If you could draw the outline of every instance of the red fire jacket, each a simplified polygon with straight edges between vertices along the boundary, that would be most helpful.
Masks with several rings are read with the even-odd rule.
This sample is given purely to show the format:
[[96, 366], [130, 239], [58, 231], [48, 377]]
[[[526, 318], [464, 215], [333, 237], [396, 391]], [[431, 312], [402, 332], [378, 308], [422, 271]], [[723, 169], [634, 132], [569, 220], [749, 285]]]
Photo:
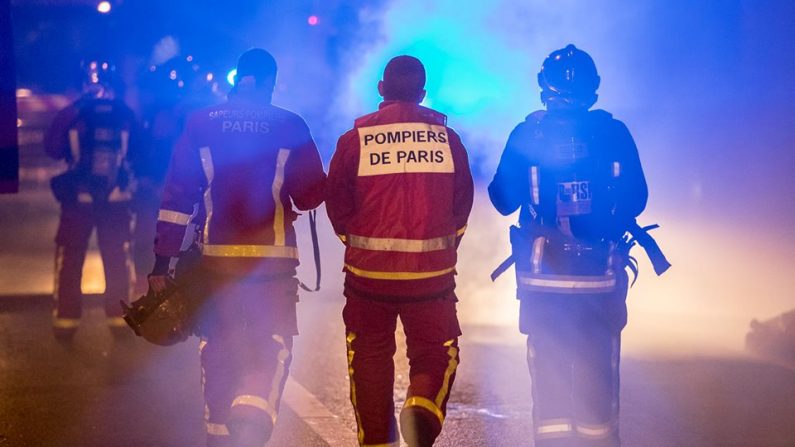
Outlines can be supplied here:
[[294, 274], [298, 261], [295, 232], [292, 224], [298, 215], [293, 209], [308, 210], [322, 204], [325, 175], [317, 149], [305, 122], [296, 114], [269, 104], [256, 103], [242, 98], [232, 97], [228, 103], [200, 110], [189, 117], [185, 130], [175, 146], [164, 190], [157, 226], [155, 254], [174, 257], [178, 254], [185, 230], [194, 212], [194, 204], [200, 203], [198, 215], [204, 216], [201, 248], [205, 264], [214, 271], [262, 276], [279, 276], [283, 274]]
[[457, 134], [446, 126], [446, 117], [438, 112], [412, 103], [384, 101], [377, 112], [356, 119], [354, 128], [340, 137], [330, 167], [326, 191], [327, 213], [336, 232], [346, 245], [345, 266], [347, 292], [377, 299], [416, 300], [453, 291], [455, 283], [456, 248], [464, 232], [473, 201], [473, 184], [466, 151]]

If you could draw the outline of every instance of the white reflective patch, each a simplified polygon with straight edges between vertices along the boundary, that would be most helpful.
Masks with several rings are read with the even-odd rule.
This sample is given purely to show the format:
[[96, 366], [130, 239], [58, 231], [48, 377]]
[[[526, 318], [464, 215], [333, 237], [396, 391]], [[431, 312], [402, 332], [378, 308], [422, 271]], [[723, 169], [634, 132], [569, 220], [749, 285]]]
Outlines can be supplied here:
[[358, 176], [366, 176], [405, 173], [454, 173], [454, 165], [446, 127], [424, 123], [399, 123], [394, 124], [359, 128], [360, 148], [360, 154]]
[[616, 286], [616, 281], [615, 277], [609, 276], [594, 276], [590, 277], [586, 276], [544, 275], [525, 276], [520, 273], [518, 277], [519, 286], [526, 286], [540, 288], [563, 290], [588, 290], [592, 292], [607, 292], [612, 290]]
[[536, 428], [536, 433], [540, 435], [556, 433], [565, 433], [572, 432], [573, 428], [572, 424], [568, 423], [559, 423], [557, 424], [541, 424]]
[[167, 222], [179, 225], [186, 225], [190, 222], [192, 215], [165, 209], [160, 209], [158, 215], [158, 221]]

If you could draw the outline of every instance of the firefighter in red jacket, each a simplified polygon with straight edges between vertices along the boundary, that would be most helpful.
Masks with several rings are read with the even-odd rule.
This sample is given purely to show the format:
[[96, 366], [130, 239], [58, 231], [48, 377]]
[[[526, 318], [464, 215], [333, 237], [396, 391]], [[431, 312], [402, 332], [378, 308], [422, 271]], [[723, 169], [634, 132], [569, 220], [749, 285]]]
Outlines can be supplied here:
[[132, 221], [130, 202], [135, 185], [133, 170], [141, 154], [136, 121], [133, 111], [115, 96], [118, 85], [113, 66], [109, 62], [91, 61], [85, 65], [86, 79], [83, 85], [84, 96], [57, 114], [47, 134], [44, 145], [48, 155], [55, 159], [63, 159], [69, 164], [67, 171], [53, 178], [51, 184], [54, 195], [61, 205], [61, 213], [56, 238], [56, 248], [53, 329], [56, 339], [70, 340], [78, 328], [82, 311], [81, 300], [81, 283], [83, 266], [91, 234], [95, 226], [104, 268], [106, 284], [104, 305], [108, 324], [115, 335], [125, 335], [129, 333], [121, 316], [120, 300], [128, 301], [135, 278], [130, 259], [130, 228]]
[[352, 405], [356, 414], [359, 444], [363, 446], [399, 446], [399, 438], [394, 410], [393, 393], [396, 319], [400, 316], [407, 338], [407, 353], [410, 363], [410, 382], [405, 403], [400, 414], [400, 427], [404, 440], [411, 446], [430, 446], [441, 431], [449, 395], [459, 360], [458, 337], [461, 333], [456, 314], [455, 280], [456, 250], [465, 230], [473, 199], [473, 184], [466, 151], [457, 134], [446, 126], [445, 115], [419, 105], [425, 95], [425, 70], [418, 58], [399, 56], [388, 62], [377, 88], [384, 99], [377, 112], [358, 118], [352, 129], [340, 137], [330, 166], [326, 197], [328, 214], [335, 231], [346, 246], [344, 269], [346, 273], [344, 292], [347, 299], [343, 314], [346, 330]]
[[277, 69], [274, 58], [265, 50], [253, 49], [243, 53], [238, 62], [235, 86], [225, 104], [206, 108], [192, 114], [174, 149], [158, 218], [155, 246], [156, 262], [148, 282], [156, 292], [166, 287], [170, 258], [178, 256], [184, 233], [197, 205], [203, 220], [200, 244], [202, 256], [198, 266], [206, 282], [203, 286], [208, 296], [200, 315], [201, 355], [206, 410], [207, 446], [261, 447], [270, 438], [291, 360], [292, 339], [297, 333], [296, 313], [297, 291], [296, 268], [299, 262], [293, 223], [299, 215], [292, 209], [310, 210], [322, 204], [325, 175], [317, 148], [303, 119], [295, 114], [271, 104]]

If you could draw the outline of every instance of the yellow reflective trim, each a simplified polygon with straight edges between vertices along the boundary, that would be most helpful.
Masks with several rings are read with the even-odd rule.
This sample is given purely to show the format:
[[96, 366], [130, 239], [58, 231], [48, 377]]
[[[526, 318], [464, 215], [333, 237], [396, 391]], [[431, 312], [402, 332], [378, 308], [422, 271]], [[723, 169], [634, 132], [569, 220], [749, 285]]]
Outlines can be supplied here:
[[79, 327], [80, 321], [79, 319], [59, 318], [55, 317], [53, 321], [53, 327], [61, 329], [73, 329]]
[[108, 317], [106, 322], [109, 327], [123, 327], [127, 326], [126, 321], [121, 317]]
[[348, 235], [347, 239], [349, 247], [377, 251], [391, 251], [413, 253], [418, 253], [442, 250], [454, 247], [456, 235], [451, 235], [428, 239], [409, 239], [369, 237], [356, 235]]
[[442, 385], [435, 399], [435, 405], [440, 409], [449, 391], [450, 386], [449, 382], [451, 377], [455, 372], [459, 363], [456, 358], [458, 354], [458, 347], [452, 346], [456, 339], [451, 339], [443, 344], [449, 348], [447, 352], [449, 357], [448, 366], [445, 371]]
[[209, 243], [209, 227], [213, 212], [213, 208], [211, 192], [211, 187], [214, 176], [214, 167], [211, 153], [209, 147], [203, 147], [199, 149], [199, 153], [203, 170], [205, 174], [207, 186], [204, 193], [204, 199], [206, 218], [204, 228], [203, 240], [205, 244]]
[[285, 343], [283, 337], [277, 335], [273, 335], [272, 338], [281, 345], [281, 348], [277, 355], [277, 361], [276, 370], [274, 374], [268, 399], [268, 404], [274, 409], [274, 413], [272, 416], [273, 423], [275, 424], [277, 414], [276, 409], [281, 398], [281, 395], [283, 383], [282, 383], [287, 371], [286, 361], [290, 354], [290, 352]]
[[357, 424], [357, 436], [360, 446], [364, 446], [364, 437], [365, 435], [363, 429], [357, 401], [356, 385], [355, 383], [354, 376], [353, 361], [355, 353], [352, 347], [352, 343], [356, 338], [356, 334], [350, 331], [346, 336], [346, 342], [348, 366], [348, 370], [350, 382], [350, 397], [353, 407]]
[[235, 397], [230, 407], [241, 406], [250, 406], [258, 409], [268, 414], [273, 422], [275, 423], [277, 415], [275, 410], [266, 399], [255, 395], [244, 394]]
[[175, 224], [180, 225], [186, 225], [190, 222], [192, 215], [175, 211], [164, 209], [160, 209], [158, 215], [158, 221], [166, 222]]
[[341, 234], [337, 234], [337, 237], [344, 243], [348, 242], [347, 241], [347, 237], [346, 236]]
[[230, 434], [226, 425], [224, 424], [220, 424], [207, 422], [206, 425], [207, 430], [207, 434], [215, 436], [229, 436]]
[[430, 278], [440, 276], [454, 271], [454, 267], [449, 268], [437, 271], [425, 272], [392, 272], [370, 271], [359, 269], [348, 264], [345, 264], [345, 268], [352, 273], [358, 276], [372, 279], [395, 280], [414, 280]]
[[465, 232], [467, 228], [467, 225], [464, 225], [464, 226], [457, 230], [456, 235], [458, 237], [462, 236]]
[[603, 439], [609, 436], [613, 430], [613, 426], [610, 424], [588, 425], [578, 423], [576, 427], [577, 433], [584, 437], [592, 439]]
[[435, 415], [438, 419], [441, 425], [443, 424], [445, 417], [441, 410], [435, 403], [424, 397], [418, 396], [412, 396], [411, 398], [407, 399], [404, 405], [404, 408], [414, 406], [423, 408], [429, 411]]
[[80, 152], [79, 131], [76, 129], [70, 129], [68, 133], [69, 143], [71, 153], [72, 157], [71, 165], [77, 165], [80, 159]]
[[285, 245], [284, 211], [284, 207], [280, 197], [285, 175], [285, 171], [286, 163], [290, 153], [289, 149], [280, 148], [277, 156], [275, 173], [272, 188], [272, 192], [275, 206], [274, 211], [274, 245], [279, 246]]
[[203, 255], [217, 257], [250, 257], [273, 258], [285, 258], [298, 259], [298, 251], [296, 247], [284, 246], [258, 245], [218, 245], [204, 244], [201, 249]]

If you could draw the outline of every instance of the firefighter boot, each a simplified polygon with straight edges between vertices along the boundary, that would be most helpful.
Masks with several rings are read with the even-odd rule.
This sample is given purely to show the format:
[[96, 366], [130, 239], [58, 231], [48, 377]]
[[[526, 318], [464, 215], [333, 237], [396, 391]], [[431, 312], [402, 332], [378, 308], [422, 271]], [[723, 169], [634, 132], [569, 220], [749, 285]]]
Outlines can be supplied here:
[[403, 439], [409, 447], [432, 447], [435, 440], [441, 431], [441, 425], [437, 417], [429, 411], [421, 407], [412, 406], [410, 407], [404, 407], [400, 413], [400, 428]]
[[273, 424], [270, 418], [265, 418], [257, 420], [238, 418], [232, 418], [226, 423], [230, 434], [231, 442], [231, 447], [263, 447], [270, 438], [273, 430]]

